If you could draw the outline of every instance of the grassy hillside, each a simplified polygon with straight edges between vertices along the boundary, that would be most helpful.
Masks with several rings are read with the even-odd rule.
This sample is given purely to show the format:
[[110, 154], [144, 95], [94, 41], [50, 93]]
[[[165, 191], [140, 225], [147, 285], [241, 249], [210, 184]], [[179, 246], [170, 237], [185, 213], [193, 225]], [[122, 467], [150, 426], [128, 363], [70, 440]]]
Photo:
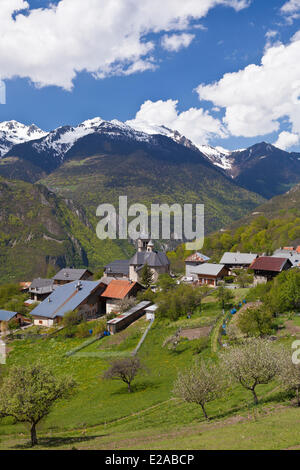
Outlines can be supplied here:
[[61, 167], [42, 180], [43, 184], [56, 193], [64, 197], [71, 198], [95, 213], [96, 208], [103, 202], [117, 205], [119, 196], [127, 195], [129, 203], [143, 203], [147, 205], [151, 203], [192, 203], [205, 204], [205, 222], [207, 231], [209, 232], [228, 224], [250, 211], [263, 201], [262, 197], [239, 187], [204, 159], [199, 153], [177, 144], [162, 136], [158, 137], [159, 143], [156, 147], [143, 144], [106, 141], [102, 136], [93, 135], [88, 137], [88, 146], [85, 139], [81, 139], [66, 156], [67, 160]]
[[45, 276], [50, 265], [56, 269], [67, 266], [84, 267], [88, 266], [92, 269], [99, 269], [110, 260], [116, 258], [127, 258], [134, 250], [128, 244], [120, 245], [109, 240], [101, 242], [96, 236], [95, 231], [84, 211], [69, 200], [64, 201], [58, 198], [45, 187], [19, 181], [10, 181], [0, 178], [0, 282], [6, 281], [31, 279], [35, 276]]
[[[258, 408], [253, 407], [251, 394], [236, 384], [226, 391], [225, 396], [207, 406], [211, 420], [208, 424], [204, 419], [199, 406], [182, 402], [172, 396], [173, 384], [178, 372], [188, 366], [199, 357], [206, 358], [215, 357], [208, 346], [200, 354], [194, 354], [199, 340], [182, 340], [175, 351], [163, 346], [164, 340], [179, 329], [207, 327], [213, 327], [221, 312], [219, 305], [209, 297], [203, 304], [203, 314], [195, 313], [191, 320], [182, 318], [175, 322], [163, 323], [156, 321], [138, 355], [149, 371], [135, 380], [133, 395], [128, 393], [126, 385], [117, 381], [104, 381], [101, 376], [113, 357], [129, 355], [136, 345], [146, 326], [145, 320], [141, 319], [119, 335], [98, 341], [85, 348], [78, 355], [68, 357], [64, 354], [86, 341], [76, 338], [66, 339], [59, 335], [49, 339], [28, 338], [11, 342], [7, 367], [17, 364], [25, 364], [29, 357], [32, 362], [38, 360], [54, 368], [56, 374], [72, 373], [78, 383], [78, 388], [72, 397], [59, 403], [39, 428], [40, 448], [87, 449], [201, 449], [286, 448], [298, 445], [297, 432], [300, 428], [298, 410], [290, 405], [290, 397], [284, 393], [276, 382], [258, 387], [258, 392], [261, 402]], [[11, 419], [0, 420], [0, 448], [21, 448], [28, 445], [27, 429], [21, 424], [14, 424]], [[237, 291], [236, 302], [243, 298], [247, 291]]]

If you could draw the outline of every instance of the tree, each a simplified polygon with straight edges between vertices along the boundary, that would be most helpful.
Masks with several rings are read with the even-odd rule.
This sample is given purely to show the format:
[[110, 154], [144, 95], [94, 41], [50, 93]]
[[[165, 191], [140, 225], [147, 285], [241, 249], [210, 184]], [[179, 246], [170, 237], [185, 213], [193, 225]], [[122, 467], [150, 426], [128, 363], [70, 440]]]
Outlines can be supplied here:
[[237, 321], [237, 325], [241, 332], [247, 336], [262, 337], [272, 333], [274, 325], [273, 324], [273, 316], [271, 312], [264, 306], [261, 306], [253, 308], [249, 308], [239, 314]]
[[71, 327], [75, 326], [79, 324], [84, 320], [84, 316], [82, 312], [80, 312], [77, 310], [73, 311], [66, 312], [66, 313], [63, 318], [63, 325], [66, 327]]
[[132, 297], [127, 297], [116, 302], [118, 312], [121, 313], [123, 313], [127, 311], [136, 305], [137, 303], [136, 299]]
[[185, 371], [179, 373], [178, 377], [174, 385], [173, 394], [188, 403], [195, 403], [201, 406], [204, 415], [206, 419], [209, 419], [206, 410], [206, 404], [215, 400], [221, 395], [223, 386], [222, 375], [217, 366], [212, 363], [206, 363], [202, 360], [199, 365], [194, 365]]
[[202, 313], [202, 302], [204, 299], [207, 296], [211, 289], [207, 286], [196, 287], [196, 301], [199, 305], [200, 309], [200, 313]]
[[38, 443], [36, 429], [38, 423], [50, 413], [52, 407], [57, 400], [67, 397], [70, 392], [74, 387], [75, 383], [73, 379], [67, 376], [58, 378], [51, 370], [39, 364], [34, 365], [18, 367], [13, 367], [3, 381], [0, 392], [0, 417], [12, 417], [18, 422], [30, 424], [31, 434], [31, 443], [33, 447]]
[[8, 330], [12, 331], [20, 328], [20, 325], [18, 321], [14, 318], [12, 319], [8, 322]]
[[2, 321], [0, 326], [0, 330], [3, 335], [5, 336], [7, 334], [8, 328], [8, 322], [4, 321]]
[[200, 305], [204, 294], [207, 295], [207, 291], [194, 286], [186, 285], [182, 284], [171, 290], [166, 292], [160, 293], [159, 294], [156, 299], [156, 302], [158, 306], [157, 315], [162, 318], [167, 318], [176, 321], [180, 317], [194, 312], [196, 308]]
[[150, 268], [147, 263], [142, 268], [140, 277], [142, 285], [143, 285], [147, 288], [150, 287], [153, 282], [153, 274]]
[[159, 276], [157, 284], [161, 291], [166, 292], [176, 287], [176, 281], [168, 274], [161, 274]]
[[291, 355], [289, 351], [285, 351], [284, 358], [281, 364], [280, 375], [280, 379], [282, 383], [287, 389], [295, 392], [297, 401], [297, 404], [300, 408], [300, 364], [295, 364], [292, 362]]
[[139, 359], [135, 357], [130, 357], [132, 358], [119, 359], [113, 362], [108, 370], [104, 372], [103, 378], [113, 380], [121, 380], [128, 385], [128, 392], [131, 393], [132, 389], [131, 385], [133, 381], [137, 375], [143, 368], [143, 367]]
[[244, 270], [236, 270], [235, 273], [237, 277], [236, 278], [236, 282], [240, 288], [245, 288], [252, 284], [253, 282], [253, 275], [252, 275], [248, 273]]
[[234, 295], [231, 291], [231, 290], [223, 286], [220, 286], [216, 291], [216, 295], [217, 299], [221, 305], [223, 310], [225, 309], [226, 305], [229, 305], [232, 301], [234, 299]]
[[48, 265], [47, 270], [46, 276], [48, 280], [49, 279], [53, 277], [54, 277], [57, 272], [57, 269], [52, 265]]
[[300, 273], [298, 268], [283, 272], [278, 276], [274, 280], [271, 288], [266, 295], [264, 299], [269, 308], [275, 313], [284, 313], [284, 312], [296, 310], [300, 308]]
[[229, 348], [222, 356], [225, 369], [233, 380], [239, 383], [253, 394], [254, 402], [257, 406], [258, 402], [258, 399], [256, 391], [256, 387], [261, 384], [268, 384], [279, 374], [280, 368], [280, 359], [277, 351], [271, 346], [270, 342], [259, 338], [255, 338], [244, 342], [242, 345]]

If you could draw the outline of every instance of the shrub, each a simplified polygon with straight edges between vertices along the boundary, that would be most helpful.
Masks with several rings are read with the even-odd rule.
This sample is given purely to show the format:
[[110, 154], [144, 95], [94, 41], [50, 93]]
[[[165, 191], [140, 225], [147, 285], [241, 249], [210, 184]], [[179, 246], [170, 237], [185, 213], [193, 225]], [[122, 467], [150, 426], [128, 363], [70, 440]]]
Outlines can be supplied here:
[[84, 317], [83, 313], [78, 311], [79, 310], [74, 310], [76, 311], [71, 311], [66, 313], [64, 316], [63, 321], [63, 325], [67, 327], [71, 327], [79, 324], [83, 321]]
[[104, 320], [98, 320], [93, 330], [93, 334], [96, 336], [104, 334], [104, 331], [106, 331], [106, 321]]
[[76, 333], [76, 327], [69, 326], [62, 330], [61, 334], [62, 338], [66, 338], [66, 339], [70, 338], [74, 338], [74, 337]]
[[89, 336], [90, 336], [90, 332], [91, 328], [88, 323], [85, 322], [78, 325], [77, 330], [75, 336], [79, 338], [85, 338]]
[[196, 355], [200, 354], [209, 347], [210, 341], [209, 337], [202, 337], [197, 340], [197, 342], [194, 347], [194, 354]]

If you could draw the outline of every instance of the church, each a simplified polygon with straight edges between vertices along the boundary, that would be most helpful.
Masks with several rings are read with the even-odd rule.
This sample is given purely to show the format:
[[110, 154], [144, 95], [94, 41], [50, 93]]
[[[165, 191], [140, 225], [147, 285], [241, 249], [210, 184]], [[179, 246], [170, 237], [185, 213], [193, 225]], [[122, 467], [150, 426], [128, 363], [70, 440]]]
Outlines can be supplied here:
[[160, 274], [166, 274], [170, 273], [170, 262], [167, 256], [164, 252], [156, 251], [154, 249], [154, 245], [152, 241], [148, 239], [138, 239], [138, 249], [134, 256], [129, 260], [117, 260], [105, 266], [104, 276], [110, 278], [126, 278], [133, 282], [140, 282], [140, 276], [143, 267], [147, 264], [151, 271], [153, 276], [153, 284], [157, 281]]

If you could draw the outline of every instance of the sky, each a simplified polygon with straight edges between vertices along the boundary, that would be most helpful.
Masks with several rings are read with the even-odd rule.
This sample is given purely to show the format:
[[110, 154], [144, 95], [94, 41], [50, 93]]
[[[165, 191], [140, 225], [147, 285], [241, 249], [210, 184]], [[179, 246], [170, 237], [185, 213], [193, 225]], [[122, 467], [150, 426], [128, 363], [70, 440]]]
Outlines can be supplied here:
[[232, 149], [244, 148], [261, 141], [270, 142], [287, 151], [300, 151], [300, 0], [121, 0], [0, 0], [0, 77], [6, 88], [6, 104], [0, 104], [0, 121], [16, 120], [26, 124], [34, 123], [47, 131], [66, 124], [74, 126], [85, 120], [98, 116], [106, 120], [119, 119], [142, 131], [151, 126], [163, 125], [179, 131], [198, 145], [206, 144]]

